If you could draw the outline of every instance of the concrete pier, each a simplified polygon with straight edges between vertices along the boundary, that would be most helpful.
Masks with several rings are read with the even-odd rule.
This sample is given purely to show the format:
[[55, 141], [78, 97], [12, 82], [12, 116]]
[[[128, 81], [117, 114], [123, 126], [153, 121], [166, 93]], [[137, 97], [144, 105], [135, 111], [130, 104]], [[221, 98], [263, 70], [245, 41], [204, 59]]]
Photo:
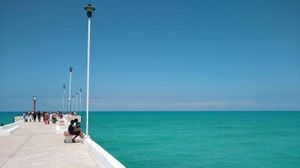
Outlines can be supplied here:
[[74, 168], [78, 167], [93, 168], [100, 167], [96, 160], [92, 157], [85, 148], [85, 145], [80, 142], [76, 143], [64, 143], [64, 134], [56, 134], [56, 129], [54, 124], [46, 125], [42, 123], [36, 122], [32, 122], [26, 123], [22, 122], [18, 124], [19, 128], [11, 134], [4, 136], [0, 136], [0, 168], [36, 168], [40, 167], [47, 168], [65, 168], [70, 167]]

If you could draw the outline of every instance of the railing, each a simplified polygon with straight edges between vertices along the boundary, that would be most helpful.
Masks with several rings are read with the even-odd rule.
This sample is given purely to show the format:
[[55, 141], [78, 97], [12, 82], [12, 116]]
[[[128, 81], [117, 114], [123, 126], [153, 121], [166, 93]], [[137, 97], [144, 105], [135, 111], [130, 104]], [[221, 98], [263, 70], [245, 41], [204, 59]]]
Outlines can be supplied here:
[[[95, 160], [100, 167], [107, 168], [127, 168], [115, 158], [98, 144], [90, 138], [88, 136], [86, 139], [85, 137], [84, 143], [85, 147], [88, 152]], [[59, 120], [58, 123], [56, 126], [56, 133], [59, 134], [63, 134], [65, 130], [66, 131], [67, 131], [67, 127], [69, 123], [68, 119], [70, 120], [69, 116], [65, 115], [64, 118]], [[62, 120], [61, 122], [65, 123], [61, 125], [60, 121], [60, 120]]]
[[125, 166], [121, 163], [109, 153], [99, 145], [91, 139], [90, 138], [86, 138], [84, 141], [84, 146], [85, 144], [86, 149], [90, 154], [96, 161], [100, 167], [109, 168], [125, 168]]
[[23, 121], [19, 121], [17, 122], [16, 122], [2, 126], [0, 128], [0, 136], [4, 136], [8, 135], [12, 132], [18, 129], [19, 128], [18, 124], [23, 123]]

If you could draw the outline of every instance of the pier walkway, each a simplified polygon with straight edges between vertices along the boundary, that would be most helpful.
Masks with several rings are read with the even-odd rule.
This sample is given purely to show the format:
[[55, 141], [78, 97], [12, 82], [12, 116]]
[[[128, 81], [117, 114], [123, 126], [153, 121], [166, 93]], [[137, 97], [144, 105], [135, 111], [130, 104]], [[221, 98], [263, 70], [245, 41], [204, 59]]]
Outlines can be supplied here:
[[46, 125], [41, 122], [31, 122], [27, 123], [23, 123], [17, 124], [21, 127], [12, 134], [5, 136], [0, 136], [0, 168], [37, 168], [41, 167], [46, 168], [63, 168], [70, 167], [74, 168], [78, 167], [92, 168], [99, 167], [96, 162], [85, 149], [84, 145], [81, 142], [77, 143], [64, 143], [64, 134], [56, 134], [55, 128], [55, 124]]

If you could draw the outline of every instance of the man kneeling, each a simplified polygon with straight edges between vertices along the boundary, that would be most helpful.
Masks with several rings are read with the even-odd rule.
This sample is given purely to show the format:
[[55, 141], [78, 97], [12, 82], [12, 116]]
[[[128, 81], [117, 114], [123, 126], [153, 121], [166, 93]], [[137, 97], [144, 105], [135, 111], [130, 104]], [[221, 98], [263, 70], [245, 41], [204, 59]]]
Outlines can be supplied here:
[[83, 139], [84, 138], [84, 134], [82, 132], [80, 128], [80, 126], [78, 122], [78, 119], [74, 119], [73, 121], [72, 119], [68, 128], [68, 130], [71, 135], [75, 135], [73, 139], [72, 140], [73, 143], [75, 143], [75, 139], [79, 136]]

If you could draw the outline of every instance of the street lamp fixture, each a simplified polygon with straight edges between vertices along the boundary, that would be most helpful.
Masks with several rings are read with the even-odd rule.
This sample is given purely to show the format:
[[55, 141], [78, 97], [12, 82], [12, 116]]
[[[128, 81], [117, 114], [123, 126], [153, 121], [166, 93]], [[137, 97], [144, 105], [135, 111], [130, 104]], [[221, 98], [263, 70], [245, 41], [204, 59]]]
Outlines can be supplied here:
[[37, 100], [36, 96], [33, 96], [33, 111], [35, 114], [36, 110], [36, 102]]
[[87, 11], [87, 15], [89, 18], [92, 17], [92, 12], [96, 10], [95, 9], [91, 4], [88, 4], [85, 8], [84, 6], [84, 11], [85, 9]]

